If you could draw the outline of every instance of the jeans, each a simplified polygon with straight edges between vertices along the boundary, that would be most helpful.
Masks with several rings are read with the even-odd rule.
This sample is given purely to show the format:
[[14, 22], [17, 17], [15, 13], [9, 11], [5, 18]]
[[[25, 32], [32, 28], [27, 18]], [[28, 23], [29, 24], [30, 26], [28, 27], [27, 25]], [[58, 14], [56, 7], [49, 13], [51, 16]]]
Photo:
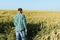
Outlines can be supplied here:
[[[21, 36], [21, 38], [22, 40], [26, 40], [25, 33], [24, 31], [17, 31], [16, 34], [16, 40], [19, 40]], [[20, 35], [20, 36], [19, 37], [19, 35]]]

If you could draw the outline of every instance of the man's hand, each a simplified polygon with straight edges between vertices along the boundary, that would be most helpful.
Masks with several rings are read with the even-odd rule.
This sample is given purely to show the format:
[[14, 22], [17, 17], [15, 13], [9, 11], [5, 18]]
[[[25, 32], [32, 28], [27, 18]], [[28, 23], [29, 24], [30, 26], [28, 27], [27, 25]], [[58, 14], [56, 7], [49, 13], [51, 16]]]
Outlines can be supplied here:
[[27, 36], [27, 29], [25, 29], [25, 33]]

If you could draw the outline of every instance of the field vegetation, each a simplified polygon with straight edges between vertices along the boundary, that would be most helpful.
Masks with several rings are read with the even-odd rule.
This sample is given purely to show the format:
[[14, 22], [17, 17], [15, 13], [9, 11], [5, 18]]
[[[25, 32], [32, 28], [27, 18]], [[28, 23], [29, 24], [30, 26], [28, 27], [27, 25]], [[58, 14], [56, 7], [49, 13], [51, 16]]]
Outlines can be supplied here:
[[[60, 40], [60, 12], [52, 11], [41, 11], [35, 10], [37, 11], [33, 10], [35, 11], [31, 10], [24, 10], [23, 12], [25, 15], [27, 20], [27, 24], [28, 34], [26, 37], [27, 37], [27, 40]], [[16, 40], [16, 39], [15, 35], [16, 37], [15, 32], [15, 27], [13, 23], [13, 18], [17, 13], [17, 11], [15, 10], [0, 10], [0, 40]]]

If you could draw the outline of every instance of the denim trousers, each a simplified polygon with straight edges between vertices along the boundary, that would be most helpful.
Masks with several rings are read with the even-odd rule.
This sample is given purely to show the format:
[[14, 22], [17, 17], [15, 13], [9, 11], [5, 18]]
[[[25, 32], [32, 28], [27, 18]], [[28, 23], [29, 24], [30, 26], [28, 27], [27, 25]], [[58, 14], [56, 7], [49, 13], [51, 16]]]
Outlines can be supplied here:
[[21, 37], [21, 40], [26, 40], [25, 33], [24, 31], [16, 31], [16, 40], [20, 40]]

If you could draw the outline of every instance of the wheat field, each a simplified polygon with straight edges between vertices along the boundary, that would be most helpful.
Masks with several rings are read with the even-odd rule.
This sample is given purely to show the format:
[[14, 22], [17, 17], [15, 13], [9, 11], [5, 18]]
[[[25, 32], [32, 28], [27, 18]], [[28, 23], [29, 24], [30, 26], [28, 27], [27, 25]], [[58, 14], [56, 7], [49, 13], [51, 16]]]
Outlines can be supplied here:
[[[23, 13], [25, 14], [27, 21], [27, 27], [28, 31], [27, 40], [60, 40], [60, 12], [54, 11], [46, 11], [32, 10], [24, 10]], [[0, 10], [0, 33], [1, 37], [0, 35], [0, 40], [15, 40], [15, 29], [14, 31], [15, 27], [13, 23], [13, 17], [17, 14], [17, 10]]]

